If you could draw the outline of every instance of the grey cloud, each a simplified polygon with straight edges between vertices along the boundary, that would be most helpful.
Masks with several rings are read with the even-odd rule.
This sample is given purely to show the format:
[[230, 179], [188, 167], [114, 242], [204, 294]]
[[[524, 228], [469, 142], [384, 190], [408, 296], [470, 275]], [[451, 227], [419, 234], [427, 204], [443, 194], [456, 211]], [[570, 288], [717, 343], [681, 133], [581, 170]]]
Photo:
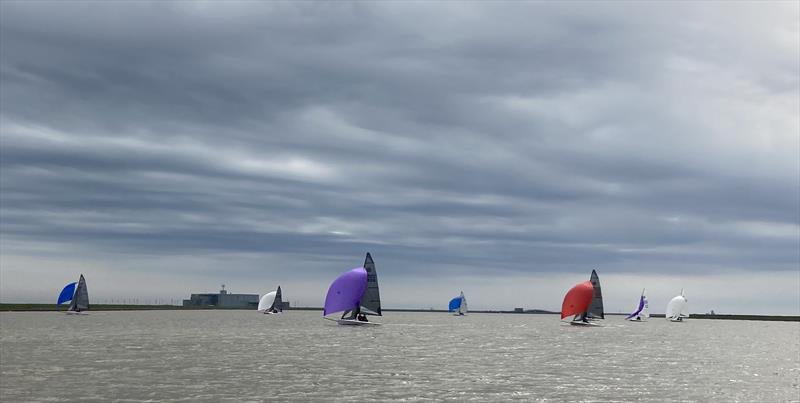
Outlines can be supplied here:
[[[255, 254], [266, 259], [287, 255], [316, 272], [372, 249], [398, 271], [448, 277], [462, 270], [491, 276], [498, 273], [583, 272], [598, 266], [609, 272], [725, 273], [730, 270], [760, 272], [797, 270], [800, 237], [798, 111], [800, 100], [798, 25], [796, 4], [716, 6], [705, 4], [622, 5], [618, 3], [503, 4], [437, 3], [418, 8], [395, 3], [190, 3], [2, 2], [0, 17], [0, 212], [5, 254], [37, 256], [38, 245], [65, 244], [80, 250], [87, 259], [109, 253], [155, 256], [168, 260], [183, 255]], [[243, 265], [230, 264], [230, 277], [254, 275]]]

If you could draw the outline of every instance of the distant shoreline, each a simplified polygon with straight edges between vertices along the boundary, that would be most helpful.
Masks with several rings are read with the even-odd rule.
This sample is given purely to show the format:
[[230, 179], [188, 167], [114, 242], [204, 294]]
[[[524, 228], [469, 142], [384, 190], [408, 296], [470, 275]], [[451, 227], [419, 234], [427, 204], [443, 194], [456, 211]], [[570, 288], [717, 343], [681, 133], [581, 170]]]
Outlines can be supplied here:
[[[153, 310], [250, 310], [247, 308], [188, 307], [172, 305], [141, 305], [119, 304], [92, 304], [91, 311], [130, 311]], [[800, 316], [786, 315], [758, 315], [736, 314], [691, 314], [690, 319], [774, 321], [800, 322]], [[54, 312], [59, 311], [51, 304], [3, 303], [0, 306], [0, 311], [5, 312]], [[524, 311], [494, 310], [480, 310], [470, 311], [470, 313], [505, 314], [536, 314], [555, 315], [560, 313], [550, 311], [533, 309]], [[386, 308], [384, 312], [426, 312], [447, 313], [447, 310], [433, 309], [404, 309]], [[287, 310], [321, 311], [322, 307], [292, 307]], [[650, 314], [654, 318], [663, 318], [664, 314]], [[605, 313], [609, 316], [626, 315], [621, 313]]]

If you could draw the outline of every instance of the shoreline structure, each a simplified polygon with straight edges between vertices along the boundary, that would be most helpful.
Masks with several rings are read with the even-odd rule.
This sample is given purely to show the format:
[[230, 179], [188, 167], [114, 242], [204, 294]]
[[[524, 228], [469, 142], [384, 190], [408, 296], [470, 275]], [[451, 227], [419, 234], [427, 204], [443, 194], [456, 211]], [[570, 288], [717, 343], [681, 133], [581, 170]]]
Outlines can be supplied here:
[[[244, 308], [187, 307], [174, 305], [145, 305], [123, 304], [92, 304], [91, 311], [131, 311], [154, 310], [252, 310]], [[790, 315], [759, 315], [737, 314], [691, 314], [690, 319], [748, 320], [761, 321], [779, 321], [800, 322], [800, 316]], [[53, 304], [7, 303], [1, 303], [0, 312], [58, 312]], [[535, 314], [556, 315], [558, 312], [535, 309], [529, 310], [470, 310], [470, 314], [474, 313], [493, 314]], [[382, 311], [391, 312], [427, 312], [446, 313], [449, 311], [442, 309], [398, 309], [386, 308]], [[296, 310], [301, 311], [321, 311], [322, 307], [290, 307], [288, 311]], [[650, 317], [663, 318], [665, 314], [651, 314]], [[627, 315], [624, 313], [605, 313], [609, 315]]]

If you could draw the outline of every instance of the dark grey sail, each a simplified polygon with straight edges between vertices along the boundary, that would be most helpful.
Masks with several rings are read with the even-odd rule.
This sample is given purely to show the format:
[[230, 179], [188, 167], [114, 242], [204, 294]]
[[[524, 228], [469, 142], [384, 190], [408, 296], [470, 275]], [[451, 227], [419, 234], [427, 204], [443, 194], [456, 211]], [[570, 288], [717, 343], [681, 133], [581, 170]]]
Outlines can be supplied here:
[[282, 295], [281, 288], [279, 285], [276, 292], [276, 295], [272, 305], [270, 308], [271, 311], [276, 312], [282, 312], [283, 303], [282, 300]]
[[598, 275], [594, 269], [591, 274], [590, 281], [593, 287], [593, 296], [592, 301], [586, 313], [589, 318], [595, 318], [604, 319], [604, 311], [602, 293]]
[[89, 310], [89, 305], [88, 292], [85, 279], [81, 273], [74, 296], [68, 309], [70, 311], [77, 311], [77, 312]]
[[380, 297], [376, 268], [370, 253], [367, 253], [363, 268], [367, 271], [367, 288], [362, 296], [360, 310], [363, 314], [382, 316]]

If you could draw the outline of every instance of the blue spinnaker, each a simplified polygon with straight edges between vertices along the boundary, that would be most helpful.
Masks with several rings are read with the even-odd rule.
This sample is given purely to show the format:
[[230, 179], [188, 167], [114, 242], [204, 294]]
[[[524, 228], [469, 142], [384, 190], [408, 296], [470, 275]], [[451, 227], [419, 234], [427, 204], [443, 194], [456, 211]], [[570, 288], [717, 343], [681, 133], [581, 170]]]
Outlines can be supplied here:
[[57, 305], [59, 305], [65, 302], [72, 300], [75, 290], [77, 282], [73, 282], [65, 286], [61, 292], [58, 298]]
[[452, 312], [458, 310], [460, 307], [462, 302], [462, 298], [463, 297], [459, 296], [457, 297], [452, 299], [449, 303], [449, 311]]

